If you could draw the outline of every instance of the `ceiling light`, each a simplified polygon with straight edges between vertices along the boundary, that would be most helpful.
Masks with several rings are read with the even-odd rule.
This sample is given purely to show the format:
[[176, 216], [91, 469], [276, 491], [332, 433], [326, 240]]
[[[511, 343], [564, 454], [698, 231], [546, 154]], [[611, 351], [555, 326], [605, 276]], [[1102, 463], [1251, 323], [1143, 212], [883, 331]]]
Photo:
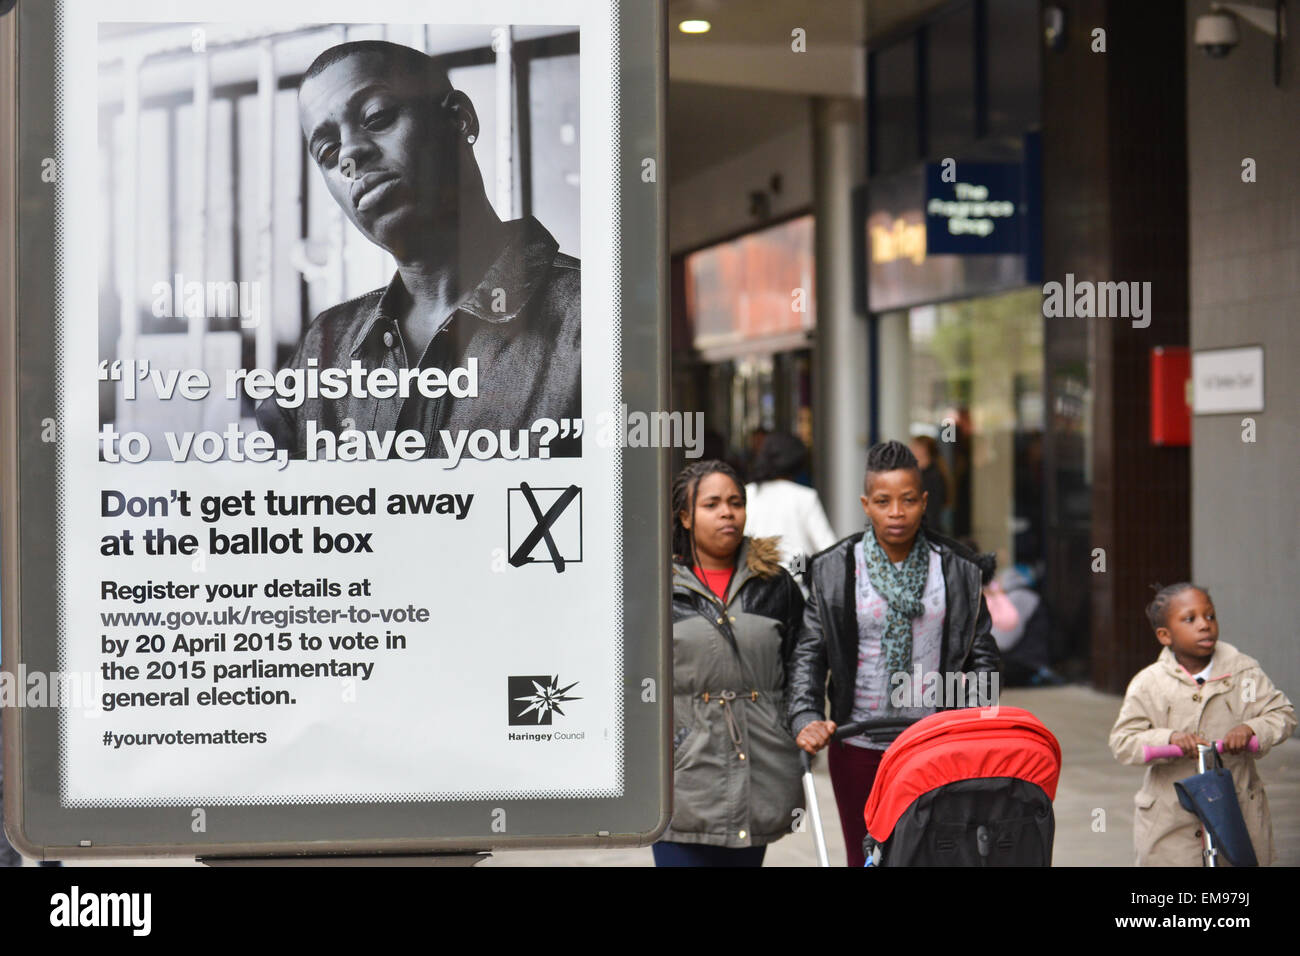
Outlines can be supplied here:
[[679, 30], [684, 33], [691, 34], [702, 34], [707, 32], [711, 29], [711, 25], [709, 21], [700, 19], [690, 19], [679, 22]]

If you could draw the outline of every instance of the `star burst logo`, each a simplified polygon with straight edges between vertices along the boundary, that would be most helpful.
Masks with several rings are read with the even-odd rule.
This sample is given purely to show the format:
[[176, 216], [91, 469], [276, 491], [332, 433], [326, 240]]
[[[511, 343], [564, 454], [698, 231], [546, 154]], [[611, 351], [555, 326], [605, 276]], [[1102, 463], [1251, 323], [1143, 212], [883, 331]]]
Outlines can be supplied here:
[[583, 698], [567, 695], [578, 683], [577, 681], [562, 687], [558, 676], [512, 676], [508, 678], [509, 690], [509, 725], [548, 725], [553, 723], [553, 714], [567, 716], [560, 705]]

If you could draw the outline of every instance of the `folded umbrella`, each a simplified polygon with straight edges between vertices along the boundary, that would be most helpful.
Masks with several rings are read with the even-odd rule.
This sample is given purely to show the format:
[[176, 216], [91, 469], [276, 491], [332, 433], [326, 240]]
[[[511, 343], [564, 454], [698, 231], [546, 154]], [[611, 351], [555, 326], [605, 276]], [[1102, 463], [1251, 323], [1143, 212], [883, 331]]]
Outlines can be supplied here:
[[1235, 787], [1230, 771], [1223, 767], [1216, 750], [1206, 747], [1216, 765], [1174, 784], [1181, 806], [1196, 816], [1210, 836], [1213, 848], [1225, 855], [1234, 867], [1259, 866], [1236, 795]]

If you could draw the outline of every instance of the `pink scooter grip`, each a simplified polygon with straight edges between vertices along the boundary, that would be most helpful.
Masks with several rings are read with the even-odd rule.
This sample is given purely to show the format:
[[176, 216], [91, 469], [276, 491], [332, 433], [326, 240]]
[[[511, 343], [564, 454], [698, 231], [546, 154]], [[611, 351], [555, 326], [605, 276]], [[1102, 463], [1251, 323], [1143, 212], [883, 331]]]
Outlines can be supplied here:
[[[1168, 744], [1155, 746], [1145, 745], [1143, 749], [1143, 762], [1148, 763], [1156, 759], [1184, 757], [1183, 751], [1175, 745]], [[1252, 736], [1247, 748], [1249, 752], [1256, 753], [1259, 749], [1258, 737]], [[1218, 739], [1214, 744], [1219, 753], [1223, 753], [1223, 741]]]

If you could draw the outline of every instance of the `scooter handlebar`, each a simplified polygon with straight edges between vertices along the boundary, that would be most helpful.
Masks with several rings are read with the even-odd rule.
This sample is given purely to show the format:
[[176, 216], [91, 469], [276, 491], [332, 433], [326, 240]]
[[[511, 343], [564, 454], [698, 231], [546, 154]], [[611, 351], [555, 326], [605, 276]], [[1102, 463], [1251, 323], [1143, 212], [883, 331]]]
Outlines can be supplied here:
[[[1156, 759], [1169, 758], [1175, 758], [1184, 756], [1183, 751], [1178, 746], [1171, 744], [1165, 745], [1145, 745], [1143, 749], [1143, 762], [1148, 763]], [[1259, 742], [1257, 736], [1252, 736], [1248, 745], [1247, 750], [1253, 754], [1259, 751]], [[1223, 740], [1216, 740], [1214, 744], [1218, 752], [1223, 753]]]

